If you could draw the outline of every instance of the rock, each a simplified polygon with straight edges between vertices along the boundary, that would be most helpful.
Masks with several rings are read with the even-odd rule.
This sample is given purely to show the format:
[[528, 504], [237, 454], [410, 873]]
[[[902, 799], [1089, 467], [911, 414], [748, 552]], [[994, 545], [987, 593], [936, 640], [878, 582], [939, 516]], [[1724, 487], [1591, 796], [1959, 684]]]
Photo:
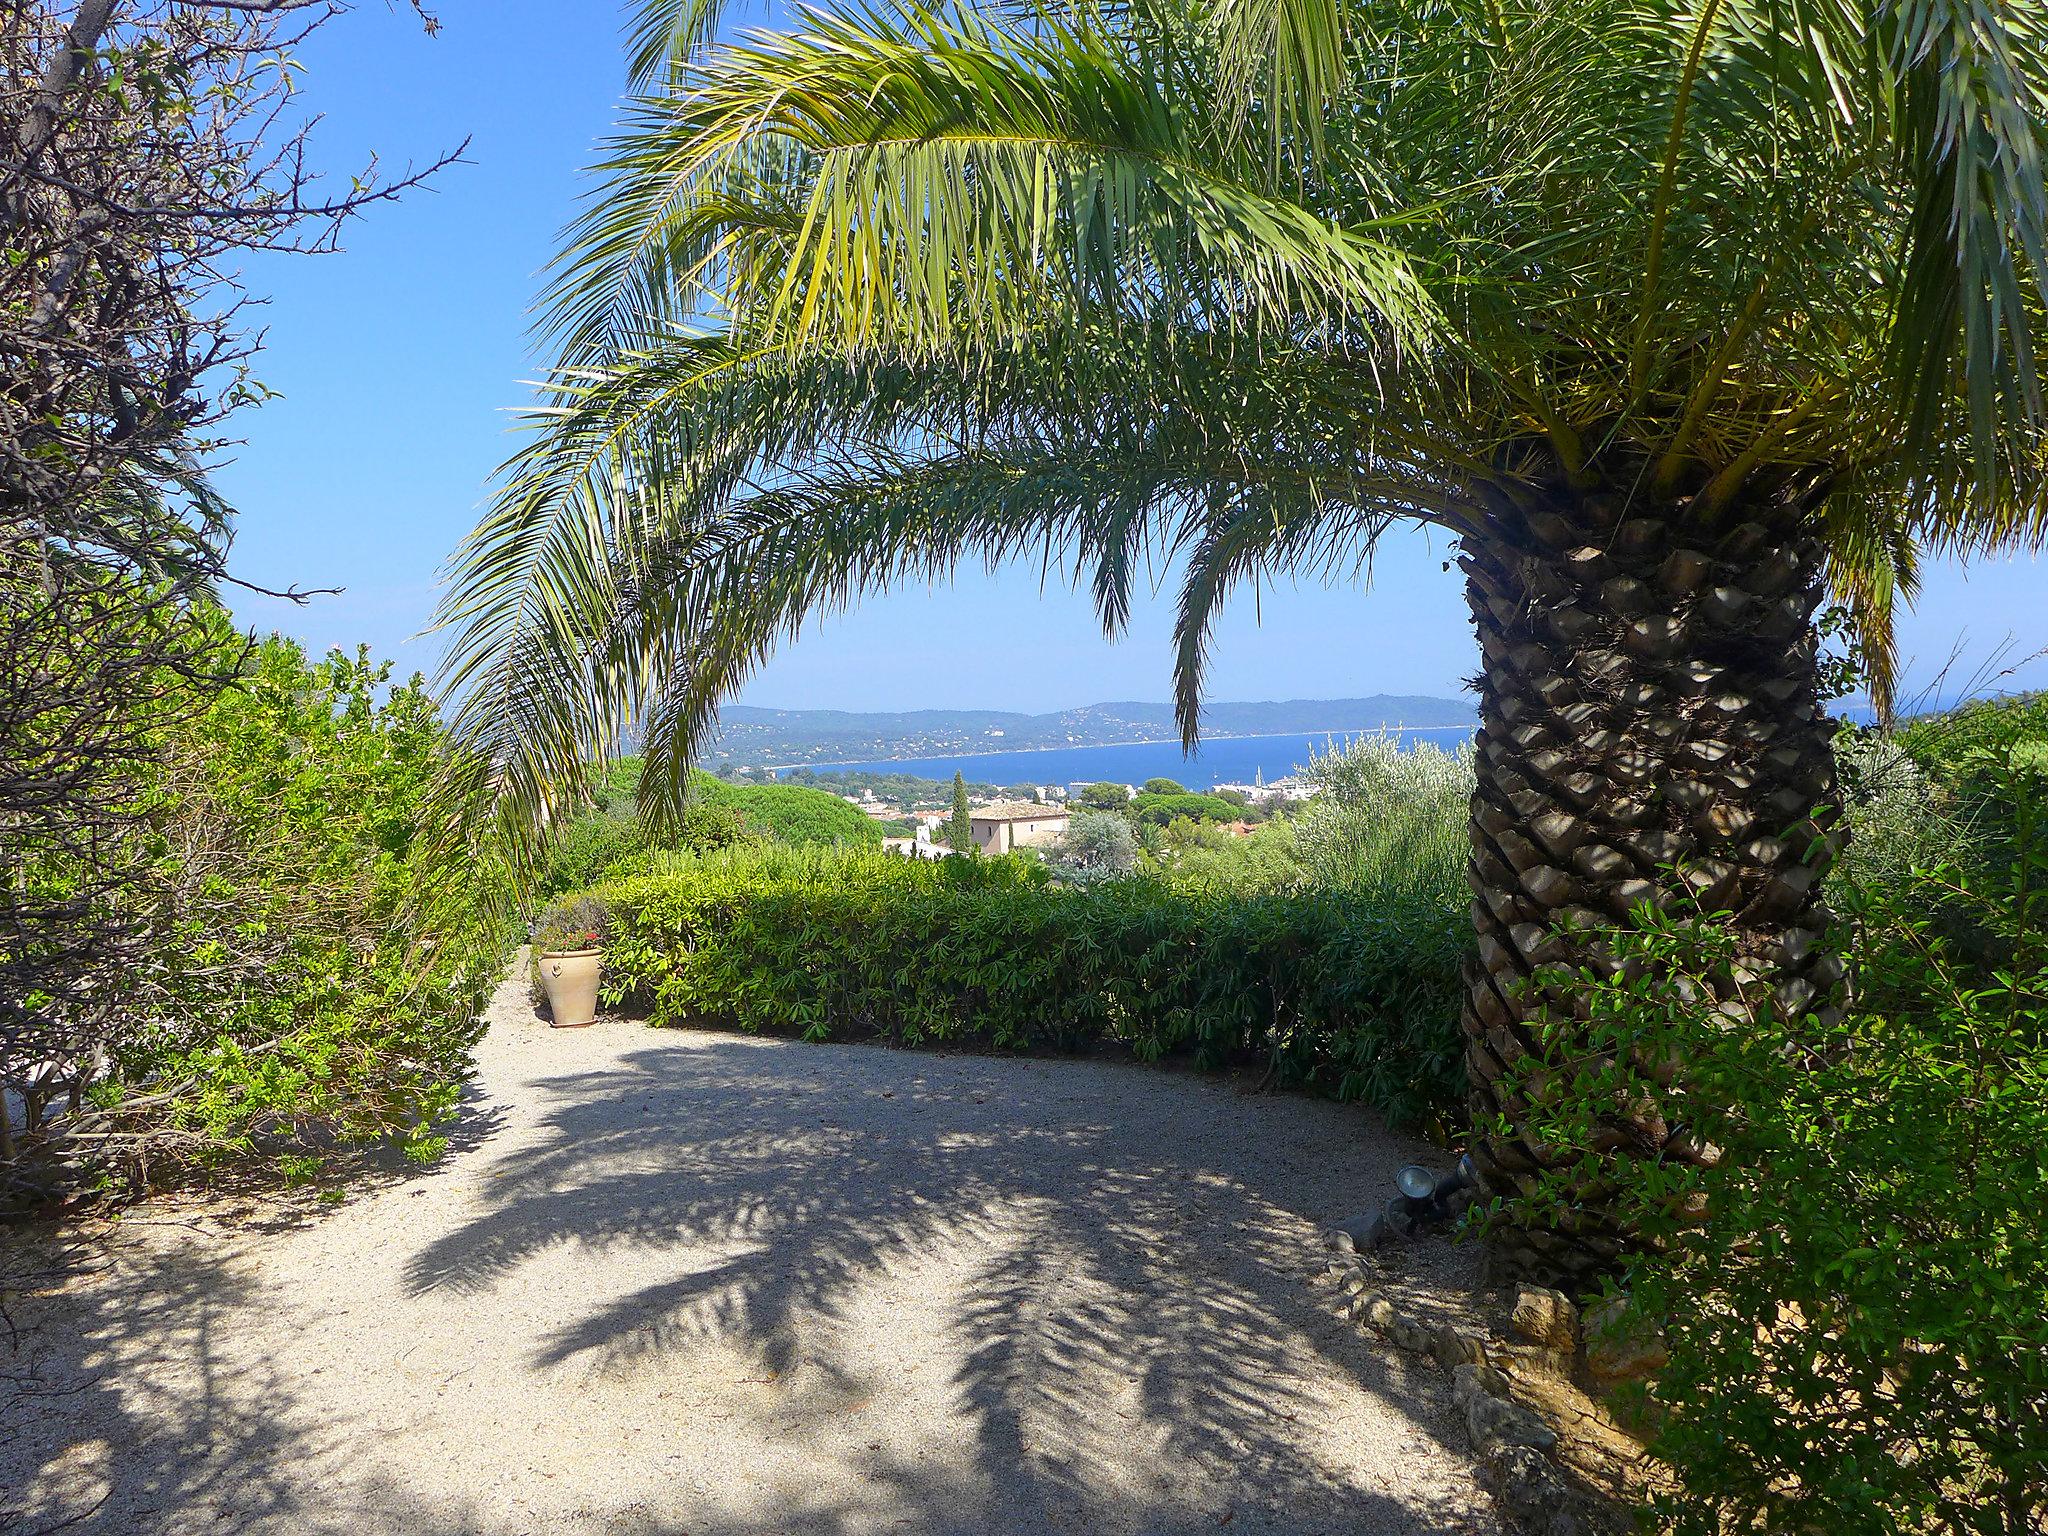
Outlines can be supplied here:
[[1532, 1412], [1504, 1398], [1474, 1390], [1465, 1405], [1466, 1423], [1473, 1450], [1483, 1456], [1503, 1447], [1520, 1446], [1546, 1452], [1557, 1445], [1557, 1434]]
[[1430, 1330], [1411, 1320], [1397, 1314], [1381, 1326], [1386, 1338], [1398, 1348], [1412, 1353], [1427, 1354], [1432, 1352], [1432, 1334]]
[[1558, 1471], [1540, 1452], [1526, 1446], [1504, 1446], [1484, 1458], [1479, 1469], [1480, 1481], [1494, 1499], [1508, 1527], [1527, 1536], [1582, 1536], [1585, 1526], [1572, 1511], [1571, 1491]]
[[1481, 1364], [1468, 1363], [1457, 1366], [1452, 1373], [1454, 1403], [1462, 1412], [1475, 1395], [1504, 1396], [1508, 1389], [1505, 1377], [1491, 1367]]
[[1462, 1364], [1477, 1364], [1485, 1359], [1485, 1341], [1476, 1335], [1469, 1334], [1451, 1325], [1439, 1325], [1431, 1330], [1431, 1353], [1441, 1367], [1451, 1371]]
[[1588, 1309], [1584, 1318], [1584, 1356], [1587, 1372], [1604, 1385], [1645, 1380], [1668, 1362], [1668, 1351], [1658, 1328], [1633, 1312], [1627, 1298], [1613, 1298]]
[[1342, 1254], [1368, 1253], [1379, 1247], [1387, 1235], [1383, 1213], [1378, 1211], [1349, 1218], [1324, 1233], [1324, 1245]]
[[1570, 1378], [1575, 1367], [1577, 1352], [1567, 1349], [1554, 1349], [1533, 1345], [1508, 1342], [1494, 1342], [1487, 1345], [1482, 1357], [1489, 1363], [1521, 1379], [1550, 1378]]
[[1509, 1323], [1510, 1334], [1523, 1342], [1546, 1349], [1570, 1351], [1576, 1342], [1578, 1323], [1576, 1306], [1562, 1293], [1550, 1288], [1526, 1285], [1518, 1286]]

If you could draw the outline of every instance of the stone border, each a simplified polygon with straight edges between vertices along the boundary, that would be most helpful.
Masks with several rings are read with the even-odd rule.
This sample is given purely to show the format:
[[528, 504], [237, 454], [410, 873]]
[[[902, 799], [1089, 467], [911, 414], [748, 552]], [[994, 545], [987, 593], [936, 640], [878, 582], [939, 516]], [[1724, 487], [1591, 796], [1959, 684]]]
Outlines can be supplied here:
[[1325, 1234], [1325, 1269], [1340, 1285], [1342, 1314], [1404, 1352], [1428, 1357], [1451, 1376], [1452, 1397], [1464, 1424], [1480, 1478], [1508, 1528], [1522, 1536], [1602, 1536], [1636, 1529], [1635, 1511], [1642, 1496], [1662, 1482], [1654, 1461], [1604, 1398], [1621, 1386], [1644, 1380], [1663, 1360], [1656, 1342], [1627, 1327], [1625, 1318], [1596, 1313], [1583, 1325], [1576, 1305], [1559, 1291], [1518, 1285], [1505, 1323], [1493, 1332], [1457, 1319], [1432, 1318], [1402, 1297], [1400, 1276], [1357, 1249], [1348, 1232]]

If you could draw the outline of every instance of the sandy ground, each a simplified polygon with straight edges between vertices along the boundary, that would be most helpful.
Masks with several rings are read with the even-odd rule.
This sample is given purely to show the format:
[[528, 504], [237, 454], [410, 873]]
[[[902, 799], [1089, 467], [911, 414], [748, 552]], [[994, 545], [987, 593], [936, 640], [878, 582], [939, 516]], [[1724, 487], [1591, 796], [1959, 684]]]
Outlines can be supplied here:
[[1421, 1533], [1494, 1531], [1456, 1442], [1442, 1377], [1374, 1347], [1334, 1315], [1315, 1257], [1317, 1227], [1358, 1210], [1414, 1149], [1354, 1110], [1165, 1070], [777, 1042], [608, 1021], [586, 1031], [548, 1031], [509, 984], [496, 1001], [467, 1125], [453, 1153], [426, 1173], [380, 1182], [321, 1212], [153, 1205], [123, 1221], [69, 1284], [8, 1299], [14, 1339], [0, 1341], [0, 1532], [189, 1533], [695, 1533]]

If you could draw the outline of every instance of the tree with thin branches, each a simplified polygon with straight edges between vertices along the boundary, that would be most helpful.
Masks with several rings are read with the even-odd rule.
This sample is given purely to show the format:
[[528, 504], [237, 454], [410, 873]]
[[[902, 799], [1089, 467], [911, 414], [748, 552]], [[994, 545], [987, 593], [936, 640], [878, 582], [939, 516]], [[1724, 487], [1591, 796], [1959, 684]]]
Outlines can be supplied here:
[[[712, 0], [649, 0], [632, 47], [636, 90], [544, 298], [545, 330], [559, 365], [490, 511], [456, 555], [443, 613], [465, 756], [450, 799], [532, 837], [631, 723], [646, 730], [646, 809], [671, 815], [718, 702], [809, 617], [895, 585], [1028, 555], [1087, 584], [1112, 634], [1155, 556], [1179, 574], [1174, 686], [1182, 733], [1194, 741], [1213, 620], [1227, 596], [1283, 574], [1357, 575], [1387, 528], [1424, 523], [1455, 539], [1482, 659], [1470, 870], [1476, 940], [1463, 1023], [1477, 1164], [1491, 1188], [1510, 1188], [1557, 1156], [1527, 1132], [1532, 1057], [1571, 1054], [1574, 1000], [1538, 983], [1548, 961], [1600, 957], [1574, 929], [1617, 923], [1644, 901], [1724, 913], [1742, 969], [1770, 980], [1787, 1015], [1839, 1006], [1819, 884], [1841, 842], [1813, 615], [1830, 592], [1855, 615], [1880, 695], [1891, 680], [1890, 618], [1921, 558], [2038, 544], [2043, 525], [2043, 401], [2035, 348], [2048, 295], [2048, 196], [2042, 181], [2048, 53], [2039, 6], [1893, 0], [1151, 0], [807, 11], [787, 27], [717, 43]], [[1677, 1063], [1663, 1098], [1616, 1106], [1603, 1142], [1615, 1158], [1699, 1159]], [[1574, 1218], [1512, 1250], [1527, 1264], [1584, 1274], [1627, 1241], [1593, 1183]]]
[[167, 965], [181, 931], [172, 893], [161, 889], [161, 781], [169, 735], [193, 721], [239, 674], [251, 647], [235, 644], [217, 608], [222, 589], [244, 586], [228, 573], [232, 513], [205, 478], [227, 446], [227, 421], [267, 395], [251, 372], [259, 347], [239, 269], [251, 252], [331, 253], [349, 219], [418, 185], [456, 156], [391, 177], [367, 166], [344, 186], [325, 189], [309, 166], [311, 124], [295, 121], [298, 43], [344, 7], [333, 0], [0, 0], [0, 602], [0, 1198], [46, 1191], [38, 1156], [75, 1130], [109, 1048], [137, 1029], [135, 995]]

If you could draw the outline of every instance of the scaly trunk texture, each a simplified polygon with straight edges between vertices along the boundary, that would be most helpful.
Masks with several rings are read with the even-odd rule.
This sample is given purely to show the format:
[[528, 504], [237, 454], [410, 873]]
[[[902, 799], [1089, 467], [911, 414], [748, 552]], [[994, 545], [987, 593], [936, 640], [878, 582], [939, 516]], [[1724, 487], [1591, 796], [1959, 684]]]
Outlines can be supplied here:
[[[1781, 1010], [1831, 1007], [1842, 965], [1826, 951], [1819, 883], [1839, 847], [1830, 725], [1819, 706], [1814, 612], [1822, 594], [1822, 550], [1797, 513], [1776, 505], [1738, 509], [1703, 532], [1697, 516], [1658, 516], [1621, 492], [1557, 489], [1537, 511], [1499, 506], [1486, 537], [1466, 537], [1461, 562], [1484, 659], [1469, 869], [1478, 952], [1468, 963], [1464, 1026], [1477, 1166], [1488, 1189], [1505, 1190], [1547, 1164], [1514, 1077], [1536, 1046], [1536, 1015], [1570, 1018], [1571, 997], [1538, 998], [1528, 979], [1540, 965], [1598, 958], [1558, 929], [1585, 921], [1612, 926], [1647, 898], [1667, 908], [1729, 914], [1743, 963], [1774, 982]], [[1514, 1233], [1499, 1251], [1510, 1271], [1580, 1279], [1612, 1263], [1627, 1239], [1593, 1196], [1567, 1228]], [[1615, 1120], [1613, 1155], [1697, 1159], [1701, 1154], [1667, 1104], [1644, 1106]]]

